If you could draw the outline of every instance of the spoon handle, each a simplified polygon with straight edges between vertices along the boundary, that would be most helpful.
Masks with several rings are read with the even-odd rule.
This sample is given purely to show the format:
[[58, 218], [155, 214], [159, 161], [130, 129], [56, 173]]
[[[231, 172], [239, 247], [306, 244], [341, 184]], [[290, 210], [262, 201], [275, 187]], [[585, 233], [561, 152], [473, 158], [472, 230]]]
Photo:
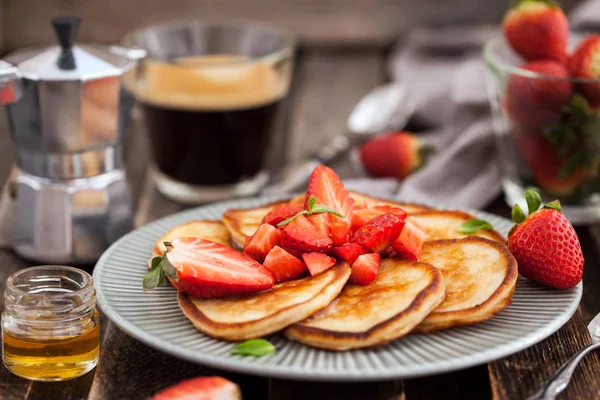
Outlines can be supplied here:
[[569, 383], [575, 369], [584, 356], [590, 352], [600, 347], [600, 343], [595, 343], [582, 349], [573, 356], [557, 370], [555, 374], [549, 379], [539, 391], [529, 398], [529, 400], [548, 400], [553, 399], [566, 388]]

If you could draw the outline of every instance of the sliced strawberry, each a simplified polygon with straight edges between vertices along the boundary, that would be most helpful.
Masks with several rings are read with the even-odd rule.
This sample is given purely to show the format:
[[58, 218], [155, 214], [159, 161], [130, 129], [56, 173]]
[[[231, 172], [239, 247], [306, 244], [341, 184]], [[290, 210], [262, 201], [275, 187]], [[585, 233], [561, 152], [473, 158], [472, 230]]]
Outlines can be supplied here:
[[[173, 240], [167, 250], [161, 264], [163, 269], [176, 289], [195, 297], [207, 298], [222, 297], [239, 294], [259, 292], [271, 288], [274, 283], [274, 278], [269, 270], [247, 255], [231, 248], [204, 239], [187, 237]], [[170, 275], [169, 271], [176, 275]]]
[[299, 216], [284, 227], [281, 239], [281, 247], [282, 247], [296, 257], [301, 257], [303, 253], [318, 252], [327, 254], [331, 250], [332, 244], [332, 239], [322, 233], [304, 216]]
[[350, 229], [350, 217], [354, 204], [354, 200], [350, 196], [336, 173], [330, 168], [323, 165], [318, 165], [313, 171], [309, 180], [305, 206], [307, 209], [308, 203], [308, 199], [312, 196], [316, 198], [318, 203], [329, 207], [343, 215], [344, 218], [331, 215], [332, 237], [334, 245], [340, 245], [346, 243]]
[[303, 261], [295, 257], [279, 246], [275, 246], [268, 254], [262, 264], [269, 269], [277, 282], [282, 282], [294, 279], [300, 276], [307, 268]]
[[392, 246], [390, 246], [385, 250], [380, 253], [381, 257], [387, 258], [392, 257], [396, 255], [396, 253]]
[[361, 244], [371, 251], [379, 253], [384, 251], [394, 243], [399, 236], [405, 222], [394, 214], [383, 214], [371, 220], [357, 231], [352, 238], [351, 242]]
[[326, 254], [320, 253], [304, 253], [302, 257], [311, 275], [314, 276], [319, 274], [334, 266], [337, 262], [335, 258], [327, 256]]
[[295, 215], [304, 209], [302, 204], [290, 202], [279, 205], [274, 208], [265, 216], [261, 222], [261, 224], [269, 224], [275, 226], [284, 220], [289, 218]]
[[159, 392], [152, 397], [151, 400], [189, 400], [193, 399], [198, 400], [241, 400], [241, 392], [238, 386], [232, 382], [224, 378], [216, 376], [210, 377], [199, 377], [182, 381]]
[[327, 237], [331, 237], [332, 234], [331, 229], [331, 214], [326, 212], [325, 213], [315, 214], [308, 217], [308, 220], [314, 225], [316, 229]]
[[405, 224], [398, 238], [393, 245], [393, 248], [396, 252], [398, 257], [417, 261], [425, 239], [425, 232], [423, 228], [414, 217], [409, 217], [405, 220]]
[[255, 233], [247, 242], [244, 249], [244, 252], [256, 260], [260, 261], [264, 260], [267, 255], [272, 248], [280, 244], [282, 232], [270, 224], [261, 224]]
[[390, 213], [395, 215], [402, 219], [406, 218], [407, 212], [401, 208], [387, 205], [377, 206], [370, 208], [354, 209], [351, 215], [351, 231], [355, 232], [361, 227], [374, 218], [383, 214]]
[[375, 279], [379, 270], [381, 256], [377, 253], [369, 253], [367, 254], [360, 255], [352, 265], [352, 271], [348, 282], [360, 285], [367, 285]]
[[340, 246], [333, 247], [331, 253], [335, 257], [345, 261], [352, 265], [360, 255], [365, 254], [369, 252], [365, 247], [357, 243], [347, 243]]

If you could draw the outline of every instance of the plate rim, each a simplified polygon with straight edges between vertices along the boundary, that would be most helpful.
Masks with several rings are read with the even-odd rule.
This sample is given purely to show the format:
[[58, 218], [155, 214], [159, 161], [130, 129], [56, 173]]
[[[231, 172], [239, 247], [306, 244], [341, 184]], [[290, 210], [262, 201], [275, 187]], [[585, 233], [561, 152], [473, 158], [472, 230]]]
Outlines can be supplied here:
[[[306, 381], [328, 381], [332, 382], [357, 381], [381, 381], [393, 379], [404, 379], [436, 375], [484, 364], [519, 352], [549, 337], [569, 321], [579, 306], [583, 293], [582, 281], [575, 288], [575, 296], [568, 308], [550, 323], [514, 341], [480, 352], [471, 354], [468, 359], [463, 356], [459, 363], [455, 360], [439, 361], [423, 365], [417, 365], [415, 369], [406, 373], [390, 368], [384, 371], [347, 370], [342, 374], [335, 369], [315, 372], [298, 370], [279, 365], [260, 363], [249, 357], [232, 356], [228, 358], [204, 353], [200, 359], [196, 352], [167, 342], [161, 342], [158, 338], [125, 319], [108, 302], [99, 283], [105, 261], [120, 245], [131, 237], [146, 231], [151, 232], [154, 228], [167, 220], [194, 214], [216, 206], [242, 208], [244, 203], [258, 202], [264, 204], [290, 197], [290, 195], [275, 195], [273, 196], [261, 196], [217, 202], [173, 213], [150, 222], [129, 232], [117, 240], [104, 252], [95, 265], [93, 274], [96, 290], [96, 303], [110, 321], [127, 334], [154, 349], [190, 362], [227, 371], [257, 376]], [[441, 204], [430, 205], [440, 209], [449, 208], [466, 211], [475, 214], [508, 220], [506, 218], [485, 211]], [[350, 351], [362, 351], [359, 349]]]

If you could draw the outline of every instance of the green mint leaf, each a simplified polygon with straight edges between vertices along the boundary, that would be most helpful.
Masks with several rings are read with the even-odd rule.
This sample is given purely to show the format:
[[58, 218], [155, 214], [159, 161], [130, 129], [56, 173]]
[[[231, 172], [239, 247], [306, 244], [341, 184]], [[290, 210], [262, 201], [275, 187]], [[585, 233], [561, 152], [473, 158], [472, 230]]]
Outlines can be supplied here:
[[316, 204], [312, 209], [311, 215], [312, 214], [324, 213], [327, 212], [339, 217], [343, 218], [344, 216], [338, 212], [324, 205], [320, 204]]
[[480, 219], [471, 219], [466, 221], [458, 227], [457, 231], [461, 233], [472, 234], [480, 230], [493, 230], [493, 226], [488, 222], [484, 220]]
[[548, 209], [553, 209], [559, 212], [560, 212], [562, 208], [560, 203], [559, 200], [555, 200], [546, 204], [545, 204], [543, 208]]
[[314, 196], [310, 196], [310, 197], [308, 201], [308, 211], [311, 212], [312, 212], [313, 208], [315, 205], [317, 201], [317, 200]]
[[590, 115], [591, 111], [589, 104], [587, 100], [583, 95], [579, 94], [573, 95], [569, 104], [569, 110], [573, 115], [577, 115], [577, 117], [582, 117], [582, 119]]
[[578, 152], [571, 155], [564, 163], [558, 172], [557, 177], [559, 180], [563, 180], [574, 172], [577, 167], [581, 164], [582, 158], [582, 152]]
[[177, 281], [178, 281], [177, 269], [172, 265], [168, 259], [168, 254], [164, 256], [162, 261], [160, 265], [165, 274], [166, 275], [171, 278]]
[[159, 265], [162, 260], [162, 258], [161, 256], [157, 256], [157, 257], [152, 258], [151, 263], [151, 269], [155, 269]]
[[271, 354], [275, 351], [275, 347], [268, 341], [264, 339], [252, 339], [236, 344], [229, 353], [235, 355], [249, 355], [258, 357]]
[[301, 211], [295, 215], [285, 220], [284, 220], [277, 224], [278, 227], [283, 226], [288, 224], [298, 217], [302, 215], [306, 215], [310, 214], [309, 211], [305, 210], [303, 210]]
[[524, 196], [526, 200], [528, 208], [528, 213], [531, 214], [536, 211], [538, 210], [541, 205], [542, 201], [540, 196], [538, 192], [530, 189], [525, 191]]
[[518, 224], [522, 222], [526, 219], [526, 217], [523, 211], [519, 205], [517, 204], [516, 203], [511, 212], [512, 219], [514, 223]]
[[143, 279], [143, 291], [147, 291], [159, 286], [163, 286], [163, 281], [165, 280], [163, 271], [161, 267], [151, 268], [151, 271], [146, 274]]

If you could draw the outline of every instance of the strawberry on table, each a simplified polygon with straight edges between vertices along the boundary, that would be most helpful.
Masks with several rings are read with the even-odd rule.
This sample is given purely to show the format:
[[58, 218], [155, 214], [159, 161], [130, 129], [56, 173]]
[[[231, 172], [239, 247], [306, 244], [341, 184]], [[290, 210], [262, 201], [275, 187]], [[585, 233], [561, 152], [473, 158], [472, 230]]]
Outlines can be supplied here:
[[288, 203], [280, 204], [271, 210], [262, 220], [261, 224], [268, 224], [276, 226], [281, 222], [293, 216], [300, 212], [304, 209], [303, 203], [298, 203], [290, 202]]
[[216, 376], [210, 377], [201, 377], [185, 380], [177, 384], [164, 389], [151, 398], [151, 400], [242, 400], [241, 392], [238, 386], [232, 382], [224, 378]]
[[532, 190], [526, 190], [525, 195], [527, 201], [529, 214], [527, 218], [521, 208], [517, 204], [513, 209], [513, 220], [516, 224], [509, 233], [508, 242], [508, 248], [518, 262], [519, 273], [529, 279], [559, 289], [565, 289], [573, 287], [582, 280], [584, 260], [580, 244], [576, 233], [573, 227], [567, 219], [560, 211], [560, 203], [556, 201], [547, 204], [540, 209], [541, 199], [538, 193]]
[[222, 297], [233, 295], [258, 292], [271, 288], [275, 282], [270, 270], [245, 254], [234, 249], [203, 239], [186, 237], [164, 243], [167, 249], [162, 258], [158, 257], [152, 260], [152, 269], [144, 278], [143, 283], [144, 291], [159, 286], [164, 286], [166, 276], [177, 290], [195, 297], [207, 298]]
[[264, 259], [272, 248], [280, 244], [281, 236], [281, 231], [269, 224], [261, 224], [255, 233], [247, 241], [245, 245], [244, 252], [256, 260], [261, 261]]
[[569, 33], [569, 27], [567, 17], [555, 2], [548, 0], [520, 0], [506, 14], [503, 21], [503, 31], [507, 40], [515, 51], [528, 61], [541, 60], [554, 60], [560, 62], [565, 61], [567, 54], [567, 48]]
[[304, 253], [302, 257], [311, 275], [311, 276], [315, 276], [327, 270], [332, 267], [337, 263], [336, 259], [325, 254], [321, 253]]
[[350, 215], [354, 206], [354, 201], [342, 184], [337, 174], [330, 168], [323, 165], [319, 165], [313, 171], [309, 179], [305, 208], [308, 209], [308, 203], [311, 197], [314, 197], [318, 203], [330, 208], [342, 215], [342, 217], [331, 215], [331, 228], [333, 244], [338, 245], [345, 243], [347, 239], [350, 228]]
[[389, 248], [398, 238], [405, 224], [403, 220], [393, 214], [383, 214], [369, 221], [362, 227], [358, 229], [352, 238], [351, 242], [360, 244], [373, 252], [382, 252]]
[[345, 261], [352, 265], [360, 255], [365, 254], [369, 252], [369, 250], [363, 246], [357, 243], [347, 243], [340, 246], [333, 247], [331, 253], [335, 257]]
[[[521, 67], [521, 69], [548, 76], [550, 78], [538, 77], [530, 77], [514, 73], [510, 75], [505, 89], [504, 106], [510, 118], [518, 124], [532, 128], [543, 128], [549, 124], [554, 122], [560, 118], [562, 108], [569, 102], [573, 93], [573, 84], [568, 80], [569, 76], [566, 66], [554, 61], [545, 60], [531, 62]], [[550, 77], [561, 78], [565, 79], [554, 79]]]
[[279, 246], [275, 246], [268, 254], [265, 259], [263, 265], [268, 268], [277, 282], [282, 282], [298, 278], [307, 268], [304, 262], [294, 256]]
[[377, 253], [361, 254], [352, 265], [352, 269], [349, 282], [352, 283], [365, 286], [372, 282], [376, 277], [379, 270], [380, 262], [380, 255]]
[[[570, 75], [577, 78], [596, 79], [600, 78], [600, 35], [592, 35], [582, 41], [574, 52], [570, 57], [567, 64]], [[592, 104], [597, 105], [600, 103], [600, 83], [596, 83], [586, 82], [579, 85], [580, 89], [586, 97]]]
[[360, 157], [363, 165], [368, 172], [372, 175], [382, 177], [393, 177], [402, 179], [424, 164], [428, 155], [432, 152], [432, 148], [427, 146], [423, 146], [421, 142], [417, 136], [407, 131], [400, 131], [402, 132], [391, 133], [378, 136], [369, 140], [360, 146]]
[[332, 239], [317, 229], [304, 215], [300, 215], [286, 225], [282, 233], [281, 242], [282, 247], [296, 257], [301, 257], [303, 253], [318, 252], [327, 253], [331, 250], [332, 244]]
[[417, 261], [425, 239], [425, 232], [423, 228], [414, 217], [409, 217], [405, 219], [405, 224], [397, 240], [393, 244], [393, 248], [397, 256], [405, 259]]

